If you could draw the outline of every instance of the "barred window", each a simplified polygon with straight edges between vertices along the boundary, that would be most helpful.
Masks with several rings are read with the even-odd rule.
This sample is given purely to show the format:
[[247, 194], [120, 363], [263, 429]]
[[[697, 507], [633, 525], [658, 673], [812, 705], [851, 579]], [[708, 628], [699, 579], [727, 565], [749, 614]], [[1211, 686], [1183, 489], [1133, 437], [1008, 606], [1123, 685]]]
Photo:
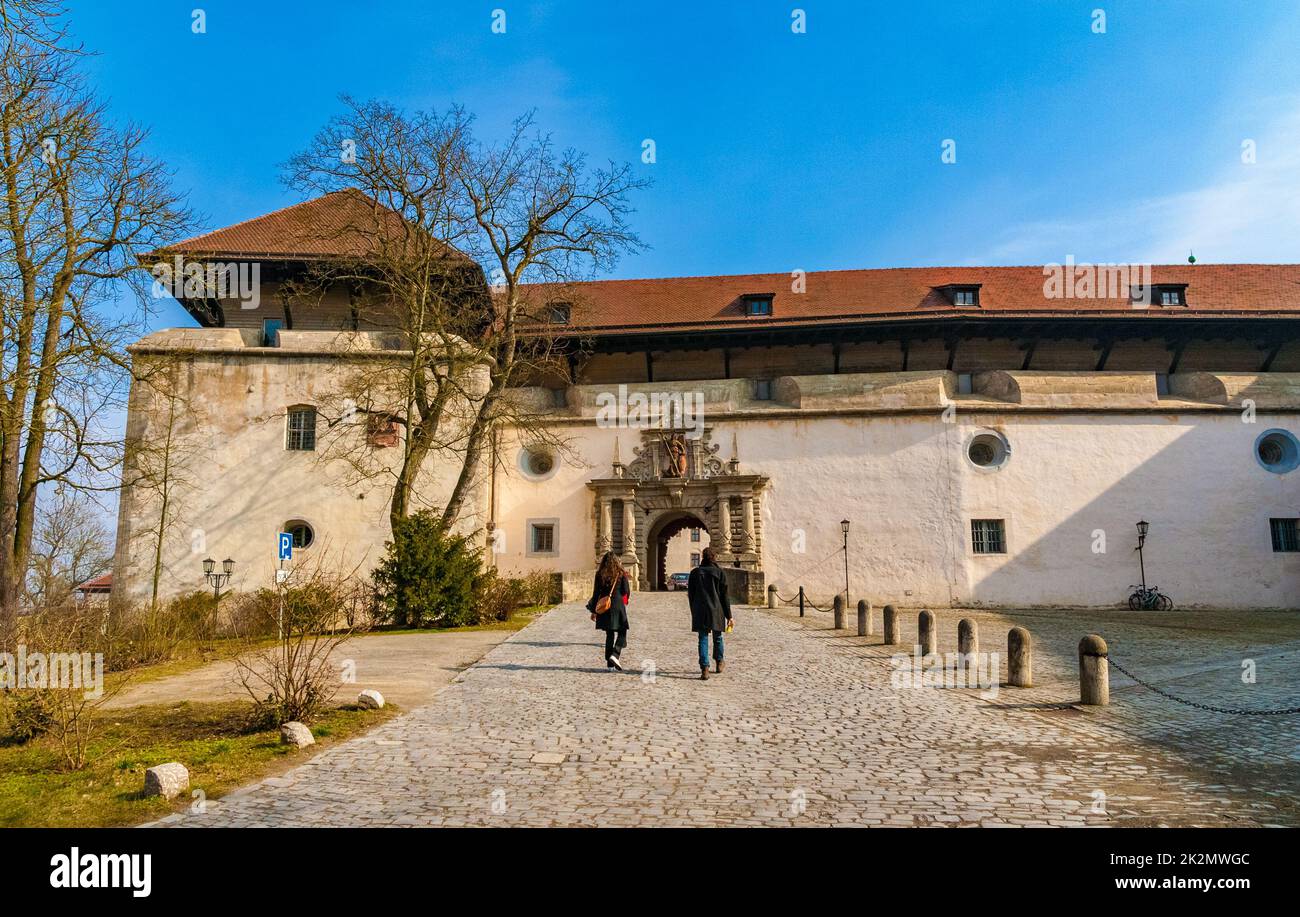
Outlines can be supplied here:
[[1000, 519], [972, 519], [971, 523], [973, 552], [979, 554], [1006, 554], [1005, 520]]
[[554, 526], [550, 524], [533, 524], [532, 529], [532, 553], [547, 554], [554, 552]]
[[1288, 553], [1300, 552], [1300, 518], [1270, 518], [1270, 524], [1273, 552]]
[[298, 407], [289, 409], [286, 433], [286, 449], [294, 451], [314, 451], [316, 444], [316, 412], [314, 408], [308, 407]]

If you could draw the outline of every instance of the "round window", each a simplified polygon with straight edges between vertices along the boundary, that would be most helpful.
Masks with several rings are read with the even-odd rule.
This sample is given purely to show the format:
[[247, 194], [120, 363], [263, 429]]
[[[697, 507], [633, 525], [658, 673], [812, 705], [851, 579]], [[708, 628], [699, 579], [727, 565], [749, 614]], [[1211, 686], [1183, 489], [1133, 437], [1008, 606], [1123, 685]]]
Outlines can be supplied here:
[[978, 467], [988, 469], [995, 469], [1001, 467], [1006, 461], [1009, 456], [1010, 449], [1008, 443], [1001, 435], [994, 433], [981, 433], [972, 438], [968, 446], [967, 453], [969, 460]]
[[300, 520], [286, 522], [283, 530], [292, 536], [292, 544], [295, 549], [303, 549], [311, 546], [314, 540], [314, 531], [308, 523]]
[[538, 479], [545, 478], [551, 475], [556, 468], [556, 460], [554, 455], [548, 450], [543, 447], [534, 446], [524, 448], [520, 455], [520, 466], [527, 476]]
[[1257, 438], [1255, 446], [1257, 460], [1268, 471], [1278, 474], [1285, 474], [1300, 466], [1300, 442], [1294, 434], [1282, 429], [1267, 430]]

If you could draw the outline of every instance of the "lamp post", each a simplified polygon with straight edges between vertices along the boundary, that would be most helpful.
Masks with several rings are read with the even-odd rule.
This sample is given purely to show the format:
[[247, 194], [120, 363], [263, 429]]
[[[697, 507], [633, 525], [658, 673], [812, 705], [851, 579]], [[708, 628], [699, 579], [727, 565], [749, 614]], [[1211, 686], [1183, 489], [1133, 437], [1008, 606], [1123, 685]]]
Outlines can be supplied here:
[[227, 585], [232, 575], [235, 562], [229, 557], [222, 562], [222, 573], [215, 572], [216, 562], [210, 557], [202, 560], [202, 566], [205, 578], [212, 585], [214, 592], [214, 603], [212, 617], [212, 625], [210, 629], [214, 634], [222, 587]]
[[847, 519], [843, 519], [840, 523], [843, 535], [844, 564], [845, 570], [845, 609], [849, 604], [849, 569], [848, 546], [848, 535], [851, 522]]
[[1149, 528], [1149, 523], [1144, 520], [1138, 522], [1136, 525], [1138, 533], [1138, 544], [1136, 549], [1139, 554], [1140, 572], [1142, 588], [1144, 592], [1146, 591], [1143, 550], [1144, 544]]

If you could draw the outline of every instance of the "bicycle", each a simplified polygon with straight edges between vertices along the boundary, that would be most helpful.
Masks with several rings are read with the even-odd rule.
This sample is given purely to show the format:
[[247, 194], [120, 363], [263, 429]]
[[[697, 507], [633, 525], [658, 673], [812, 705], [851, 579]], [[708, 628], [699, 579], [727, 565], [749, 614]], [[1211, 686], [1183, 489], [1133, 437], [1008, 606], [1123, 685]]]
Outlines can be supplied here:
[[1129, 595], [1128, 604], [1129, 610], [1151, 610], [1168, 611], [1173, 610], [1174, 604], [1171, 598], [1160, 592], [1156, 586], [1144, 587], [1140, 585], [1133, 585], [1129, 588], [1135, 590]]

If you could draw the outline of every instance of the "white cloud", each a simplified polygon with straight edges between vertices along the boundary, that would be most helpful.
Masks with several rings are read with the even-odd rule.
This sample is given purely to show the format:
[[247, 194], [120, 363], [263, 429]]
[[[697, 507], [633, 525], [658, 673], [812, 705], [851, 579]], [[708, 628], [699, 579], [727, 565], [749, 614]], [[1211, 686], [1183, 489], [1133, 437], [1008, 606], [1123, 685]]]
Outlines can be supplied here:
[[1108, 201], [1107, 210], [1071, 219], [1037, 221], [1019, 225], [990, 247], [976, 263], [1027, 263], [1060, 262], [1068, 253], [1080, 260], [1159, 263], [1181, 262], [1192, 250], [1200, 260], [1212, 262], [1300, 262], [1300, 107], [1293, 103], [1286, 113], [1253, 139], [1256, 143], [1256, 163], [1242, 163], [1239, 147], [1231, 152], [1230, 162], [1208, 183], [1198, 188], [1138, 200], [1121, 208]]

